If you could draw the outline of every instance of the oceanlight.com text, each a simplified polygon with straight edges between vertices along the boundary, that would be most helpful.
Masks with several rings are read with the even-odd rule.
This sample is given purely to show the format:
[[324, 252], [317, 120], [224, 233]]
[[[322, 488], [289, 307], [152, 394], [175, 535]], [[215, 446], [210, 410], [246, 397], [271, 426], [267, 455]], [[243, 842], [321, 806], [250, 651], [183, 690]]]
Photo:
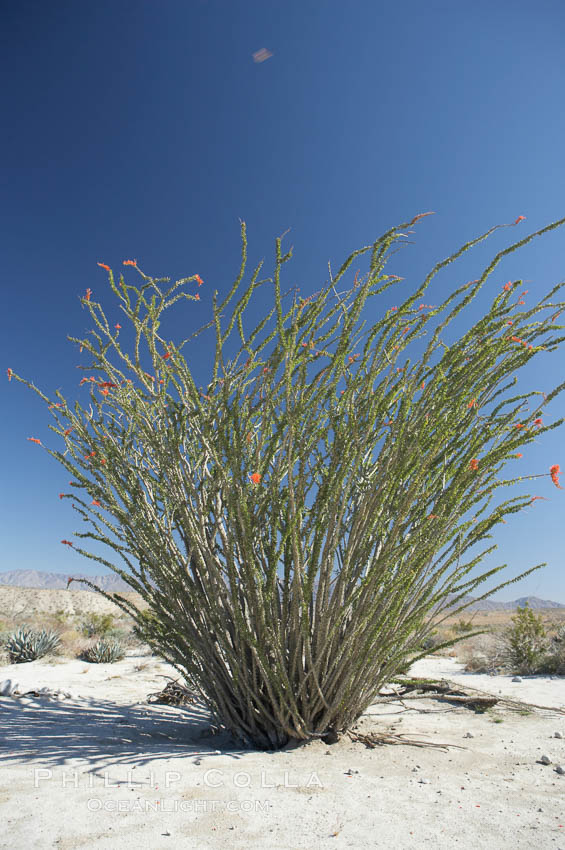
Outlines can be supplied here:
[[140, 812], [147, 813], [156, 812], [164, 813], [191, 812], [200, 814], [205, 813], [229, 812], [264, 813], [273, 805], [271, 801], [265, 800], [177, 800], [168, 799], [146, 800], [138, 799], [134, 800], [120, 799], [103, 800], [99, 798], [89, 798], [87, 805], [89, 812]]

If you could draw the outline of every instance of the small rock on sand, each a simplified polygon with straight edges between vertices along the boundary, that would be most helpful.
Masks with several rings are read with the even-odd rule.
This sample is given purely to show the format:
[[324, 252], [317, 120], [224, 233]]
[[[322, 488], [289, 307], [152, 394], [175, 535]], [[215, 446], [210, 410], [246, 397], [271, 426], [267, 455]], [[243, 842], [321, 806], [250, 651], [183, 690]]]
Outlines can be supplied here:
[[18, 688], [18, 683], [9, 679], [5, 679], [0, 684], [0, 695], [5, 696], [11, 696]]

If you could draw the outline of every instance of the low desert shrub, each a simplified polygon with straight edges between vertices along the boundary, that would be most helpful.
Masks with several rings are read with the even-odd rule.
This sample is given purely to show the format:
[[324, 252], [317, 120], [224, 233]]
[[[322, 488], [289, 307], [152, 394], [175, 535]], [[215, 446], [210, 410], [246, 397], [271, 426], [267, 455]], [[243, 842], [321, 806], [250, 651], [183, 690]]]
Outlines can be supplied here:
[[565, 676], [565, 647], [558, 648], [553, 648], [546, 654], [538, 665], [536, 671], [539, 674]]
[[547, 650], [537, 664], [535, 672], [539, 674], [565, 676], [565, 625], [560, 625], [555, 633], [548, 642]]
[[102, 636], [106, 636], [114, 627], [114, 617], [110, 614], [90, 613], [83, 620], [80, 628], [83, 635], [87, 637]]
[[460, 656], [467, 672], [492, 674], [504, 670], [505, 662], [506, 645], [504, 639], [499, 634], [487, 633], [465, 642], [462, 646]]
[[523, 607], [518, 607], [516, 614], [512, 618], [512, 625], [506, 630], [504, 637], [506, 644], [506, 654], [507, 660], [512, 669], [519, 673], [530, 674], [539, 671], [541, 663], [547, 655], [549, 647], [549, 642], [547, 634], [541, 615], [537, 615], [527, 604]]
[[5, 645], [6, 650], [11, 663], [21, 663], [35, 660], [57, 650], [60, 644], [60, 638], [58, 634], [54, 632], [44, 630], [38, 631], [31, 629], [21, 628], [10, 636]]
[[473, 631], [474, 626], [471, 620], [465, 621], [464, 619], [460, 619], [459, 621], [452, 626], [452, 630], [457, 634], [465, 634], [469, 632]]

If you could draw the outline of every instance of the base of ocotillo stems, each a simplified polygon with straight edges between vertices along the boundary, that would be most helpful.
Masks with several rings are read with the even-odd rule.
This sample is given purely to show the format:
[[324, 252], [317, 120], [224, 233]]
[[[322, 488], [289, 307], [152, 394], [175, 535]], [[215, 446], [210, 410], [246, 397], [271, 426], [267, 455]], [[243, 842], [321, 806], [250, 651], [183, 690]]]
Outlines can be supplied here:
[[329, 730], [323, 737], [322, 739], [324, 743], [329, 745], [337, 743], [339, 739], [339, 734], [334, 730]]

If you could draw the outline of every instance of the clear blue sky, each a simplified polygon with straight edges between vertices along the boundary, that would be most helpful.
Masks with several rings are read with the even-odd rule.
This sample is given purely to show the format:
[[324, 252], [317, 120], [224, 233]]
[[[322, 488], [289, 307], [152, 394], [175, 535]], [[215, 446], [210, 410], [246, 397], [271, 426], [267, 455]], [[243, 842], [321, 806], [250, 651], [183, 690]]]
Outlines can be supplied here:
[[[136, 258], [146, 274], [176, 278], [198, 273], [204, 278], [200, 302], [181, 307], [176, 320], [181, 338], [210, 320], [212, 290], [226, 294], [240, 266], [239, 218], [247, 221], [250, 268], [265, 257], [264, 276], [271, 275], [275, 237], [292, 228], [283, 244], [294, 245], [294, 259], [285, 268], [284, 289], [297, 284], [304, 296], [318, 289], [351, 251], [370, 242], [392, 225], [431, 209], [437, 213], [417, 223], [415, 242], [394, 258], [389, 271], [405, 277], [403, 293], [413, 290], [434, 263], [491, 226], [527, 216], [518, 227], [498, 230], [485, 245], [436, 278], [432, 304], [479, 273], [497, 250], [565, 214], [563, 140], [565, 136], [563, 39], [565, 8], [559, 0], [402, 3], [393, 4], [372, 0], [118, 0], [34, 2], [21, 0], [3, 7], [2, 161], [3, 165], [1, 362], [52, 394], [59, 386], [68, 399], [79, 397], [78, 354], [66, 335], [84, 336], [91, 324], [78, 299], [88, 286], [113, 317], [113, 299], [101, 261], [120, 271], [123, 259]], [[2, 464], [0, 568], [95, 573], [101, 569], [59, 544], [82, 525], [68, 502], [56, 498], [70, 476], [28, 436], [54, 442], [46, 409], [36, 395], [5, 377], [0, 383]], [[505, 600], [530, 593], [565, 603], [565, 566], [562, 545], [565, 495], [546, 478], [524, 484], [523, 491], [546, 496], [495, 533], [500, 549], [484, 566], [508, 562], [508, 578], [543, 560], [549, 567], [498, 595]], [[508, 279], [525, 278], [530, 299], [538, 300], [565, 275], [565, 227], [514, 254], [492, 277], [488, 296]], [[565, 431], [562, 427], [524, 449], [523, 473], [547, 472], [551, 463], [565, 464]], [[563, 379], [565, 357], [559, 351], [525, 369], [522, 388], [550, 390]], [[214, 344], [212, 334], [193, 348], [196, 382], [206, 385]], [[249, 314], [248, 327], [254, 326], [272, 300], [260, 294]], [[561, 396], [546, 412], [547, 422], [565, 414], [565, 402]], [[273, 55], [257, 63], [252, 55], [263, 47]], [[387, 295], [382, 311], [400, 299]]]

